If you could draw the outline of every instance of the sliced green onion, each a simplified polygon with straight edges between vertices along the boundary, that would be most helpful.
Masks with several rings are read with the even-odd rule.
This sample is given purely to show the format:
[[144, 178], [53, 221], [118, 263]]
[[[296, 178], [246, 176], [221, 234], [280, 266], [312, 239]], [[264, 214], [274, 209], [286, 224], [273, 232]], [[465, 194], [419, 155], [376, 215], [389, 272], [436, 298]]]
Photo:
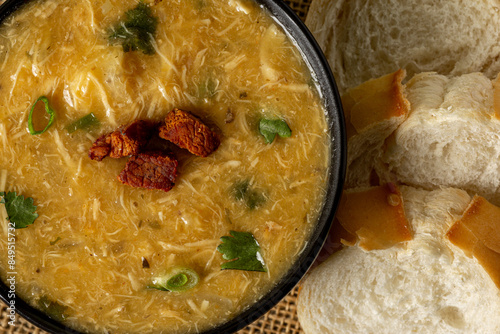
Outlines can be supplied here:
[[181, 292], [186, 291], [193, 288], [198, 284], [199, 280], [199, 275], [193, 270], [189, 268], [181, 267], [177, 267], [172, 269], [165, 274], [157, 277], [153, 279], [153, 284], [147, 287], [163, 291]]
[[100, 122], [99, 120], [92, 112], [88, 114], [70, 124], [66, 127], [66, 129], [70, 134], [80, 129], [89, 129], [95, 126], [99, 126]]
[[[44, 133], [52, 124], [55, 119], [55, 113], [53, 109], [49, 106], [49, 102], [47, 97], [43, 96], [40, 96], [35, 102], [32, 107], [29, 114], [28, 119], [28, 125], [29, 133], [32, 135], [38, 135]], [[36, 131], [34, 127], [33, 120], [33, 114], [35, 107], [39, 101], [43, 101], [45, 105], [45, 111], [48, 113], [50, 117], [48, 123], [44, 129], [40, 131]]]
[[58, 236], [54, 241], [50, 241], [50, 245], [54, 245], [59, 241], [61, 240], [61, 237]]
[[185, 286], [188, 282], [189, 281], [188, 276], [184, 273], [180, 273], [170, 278], [167, 282], [167, 287], [172, 287], [177, 288]]

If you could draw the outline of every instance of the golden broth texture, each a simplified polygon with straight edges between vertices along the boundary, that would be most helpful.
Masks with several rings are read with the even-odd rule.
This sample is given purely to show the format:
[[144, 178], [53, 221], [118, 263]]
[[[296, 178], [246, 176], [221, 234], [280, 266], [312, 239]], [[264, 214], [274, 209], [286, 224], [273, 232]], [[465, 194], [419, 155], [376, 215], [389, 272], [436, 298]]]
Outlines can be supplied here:
[[[31, 226], [15, 230], [16, 293], [22, 298], [73, 328], [91, 333], [197, 333], [233, 318], [271, 289], [288, 270], [303, 249], [322, 209], [328, 180], [330, 140], [323, 106], [310, 72], [300, 53], [274, 20], [253, 2], [244, 0], [181, 0], [145, 1], [158, 23], [152, 39], [153, 55], [137, 51], [125, 52], [120, 44], [109, 43], [110, 29], [139, 3], [134, 0], [48, 0], [32, 2], [4, 21], [0, 29], [0, 190], [33, 198], [39, 216]], [[221, 140], [218, 150], [203, 159], [178, 149], [179, 168], [175, 186], [168, 192], [131, 187], [118, 182], [117, 176], [126, 164], [127, 158], [92, 161], [87, 155], [92, 144], [99, 136], [138, 119], [161, 121], [173, 107], [190, 111], [208, 125], [219, 129]], [[221, 265], [227, 262], [216, 248], [231, 231], [250, 232], [259, 243], [267, 271], [221, 270]], [[199, 283], [186, 292], [161, 291], [149, 288], [154, 277], [174, 267], [188, 267], [199, 273]], [[31, 135], [28, 131], [28, 113], [39, 96], [46, 96], [55, 112], [55, 121], [43, 134]], [[270, 145], [258, 131], [260, 118], [278, 118], [286, 121], [293, 133], [289, 138], [277, 137]], [[5, 281], [9, 271], [7, 216], [5, 207], [0, 205], [0, 259], [1, 277]], [[234, 186], [245, 182], [260, 200], [254, 209], [235, 195]], [[100, 126], [68, 132], [67, 126], [91, 112], [99, 119]]]

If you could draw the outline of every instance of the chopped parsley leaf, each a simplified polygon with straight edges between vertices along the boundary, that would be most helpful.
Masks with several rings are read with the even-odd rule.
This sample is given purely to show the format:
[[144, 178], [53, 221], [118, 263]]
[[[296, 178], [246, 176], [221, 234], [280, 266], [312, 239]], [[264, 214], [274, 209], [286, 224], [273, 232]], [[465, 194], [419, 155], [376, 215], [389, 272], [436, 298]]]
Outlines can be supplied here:
[[259, 123], [259, 131], [264, 137], [267, 143], [272, 143], [277, 135], [281, 137], [290, 137], [292, 132], [290, 128], [287, 123], [283, 120], [279, 119], [261, 119]]
[[222, 255], [223, 259], [230, 261], [225, 263], [221, 264], [221, 269], [229, 269], [253, 271], [267, 272], [267, 270], [262, 256], [260, 252], [260, 246], [252, 234], [247, 232], [230, 231], [230, 236], [225, 236], [221, 237], [222, 244], [217, 247], [217, 249]]
[[90, 113], [75, 121], [70, 124], [66, 127], [66, 129], [70, 134], [76, 131], [76, 130], [85, 129], [89, 130], [94, 127], [97, 127], [100, 123], [99, 119], [91, 112], [92, 113]]
[[0, 203], [5, 204], [6, 212], [7, 210], [8, 220], [13, 223], [16, 229], [25, 228], [34, 223], [35, 219], [39, 216], [36, 212], [37, 207], [33, 205], [33, 198], [25, 198], [21, 195], [17, 195], [16, 192], [0, 192]]
[[66, 319], [67, 318], [66, 311], [67, 311], [67, 307], [54, 301], [47, 297], [48, 296], [43, 295], [38, 301], [38, 305], [41, 310], [51, 318], [58, 321], [62, 321]]
[[152, 14], [151, 8], [146, 4], [141, 1], [135, 8], [130, 10], [125, 13], [125, 18], [121, 21], [117, 23], [110, 33], [109, 38], [112, 43], [121, 43], [124, 52], [135, 51], [141, 51], [145, 54], [151, 55], [155, 53], [152, 41], [155, 34], [158, 21]]
[[246, 180], [242, 181], [236, 183], [232, 189], [232, 193], [234, 198], [239, 201], [243, 201], [247, 207], [251, 210], [253, 210], [260, 206], [266, 202], [266, 198], [259, 190], [253, 189], [250, 185], [250, 181]]

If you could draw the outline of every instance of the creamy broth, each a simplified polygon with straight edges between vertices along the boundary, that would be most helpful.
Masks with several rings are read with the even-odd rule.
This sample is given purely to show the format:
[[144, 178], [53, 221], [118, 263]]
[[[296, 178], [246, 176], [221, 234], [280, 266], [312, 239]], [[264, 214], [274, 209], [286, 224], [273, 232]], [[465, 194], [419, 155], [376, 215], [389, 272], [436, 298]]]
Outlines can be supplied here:
[[[39, 216], [32, 225], [15, 231], [16, 293], [39, 309], [42, 300], [50, 300], [64, 315], [64, 324], [81, 331], [101, 333], [185, 333], [202, 331], [233, 318], [271, 289], [288, 270], [303, 249], [322, 208], [328, 179], [330, 141], [323, 107], [314, 82], [300, 53], [270, 16], [249, 0], [178, 0], [146, 1], [158, 21], [151, 56], [138, 51], [124, 52], [122, 46], [109, 43], [108, 32], [138, 1], [124, 0], [71, 1], [47, 0], [32, 2], [2, 23], [0, 31], [0, 191], [13, 191], [34, 199]], [[130, 187], [119, 182], [117, 176], [126, 164], [127, 158], [92, 161], [87, 156], [90, 146], [101, 135], [137, 119], [161, 120], [174, 107], [190, 111], [206, 123], [219, 129], [221, 140], [218, 150], [203, 159], [178, 149], [179, 168], [175, 186], [168, 192]], [[221, 270], [221, 265], [226, 262], [216, 248], [231, 231], [251, 232], [260, 245], [267, 272]], [[188, 292], [170, 292], [147, 288], [154, 277], [175, 266], [192, 268], [199, 274], [199, 284]], [[41, 135], [32, 135], [27, 131], [28, 114], [35, 100], [44, 94], [57, 114], [53, 125]], [[258, 122], [262, 117], [285, 119], [292, 131], [290, 138], [278, 137], [269, 145], [259, 133]], [[265, 200], [252, 210], [234, 195], [234, 186], [244, 181]], [[100, 126], [68, 133], [67, 125], [91, 112], [100, 120]], [[7, 223], [0, 225], [2, 254], [7, 254]], [[4, 281], [9, 270], [7, 255], [0, 258], [1, 275]], [[6, 209], [1, 206], [0, 220], [6, 220]]]

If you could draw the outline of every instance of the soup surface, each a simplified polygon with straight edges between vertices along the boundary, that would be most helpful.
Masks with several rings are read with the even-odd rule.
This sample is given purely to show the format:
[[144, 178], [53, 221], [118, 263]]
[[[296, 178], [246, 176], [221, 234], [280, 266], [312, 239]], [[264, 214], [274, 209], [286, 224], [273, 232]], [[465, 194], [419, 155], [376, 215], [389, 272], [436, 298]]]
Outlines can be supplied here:
[[[3, 281], [15, 270], [17, 295], [69, 326], [82, 331], [101, 333], [180, 333], [199, 332], [231, 319], [272, 288], [288, 270], [303, 248], [323, 206], [328, 178], [330, 141], [323, 106], [309, 69], [294, 45], [269, 15], [249, 0], [159, 0], [143, 2], [156, 22], [154, 32], [129, 43], [146, 43], [145, 48], [129, 51], [116, 39], [110, 38], [121, 26], [126, 28], [127, 12], [141, 6], [134, 0], [47, 0], [32, 2], [3, 22], [0, 31], [0, 192], [13, 192], [33, 199], [38, 216], [32, 225], [11, 231], [6, 223], [0, 224], [1, 273]], [[88, 156], [89, 149], [98, 137], [139, 119], [161, 122], [173, 107], [189, 111], [220, 135], [220, 147], [206, 157], [195, 156], [161, 139], [152, 145], [172, 151], [178, 160], [178, 175], [171, 191], [136, 188], [123, 184], [117, 178], [129, 158], [91, 160]], [[220, 269], [229, 262], [217, 248], [232, 231], [248, 233], [261, 246], [256, 258], [264, 265], [265, 271]], [[173, 268], [188, 268], [200, 276], [197, 285], [183, 292], [155, 289], [155, 279]], [[271, 144], [258, 130], [261, 119], [279, 120], [291, 129], [291, 137], [277, 136]], [[48, 124], [43, 102], [38, 102], [31, 118], [31, 108], [40, 96], [45, 96], [56, 117], [44, 133], [33, 135], [27, 130], [29, 121], [40, 131]], [[15, 236], [14, 269], [7, 256], [12, 232]], [[5, 221], [10, 214], [0, 204], [0, 220]], [[92, 122], [73, 123], [91, 113]]]

